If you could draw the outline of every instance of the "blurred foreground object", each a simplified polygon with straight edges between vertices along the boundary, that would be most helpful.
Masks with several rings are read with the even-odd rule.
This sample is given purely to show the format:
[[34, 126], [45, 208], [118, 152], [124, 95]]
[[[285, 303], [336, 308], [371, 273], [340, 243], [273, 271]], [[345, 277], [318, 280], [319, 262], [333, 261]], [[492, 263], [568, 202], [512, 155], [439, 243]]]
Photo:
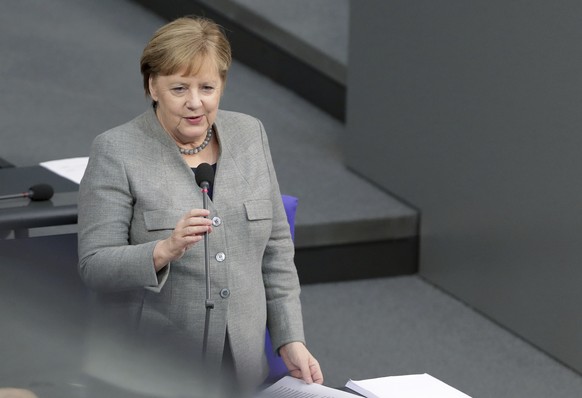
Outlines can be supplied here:
[[37, 395], [28, 390], [21, 389], [15, 388], [0, 388], [0, 398], [38, 398]]

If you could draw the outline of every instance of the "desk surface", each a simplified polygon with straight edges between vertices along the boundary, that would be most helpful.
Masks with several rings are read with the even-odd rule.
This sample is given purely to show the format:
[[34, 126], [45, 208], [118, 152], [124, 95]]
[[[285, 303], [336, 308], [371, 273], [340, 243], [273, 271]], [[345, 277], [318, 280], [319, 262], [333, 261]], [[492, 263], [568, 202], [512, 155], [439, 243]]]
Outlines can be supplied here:
[[56, 174], [41, 166], [31, 166], [25, 167], [0, 168], [0, 195], [4, 195], [22, 192], [26, 192], [33, 185], [42, 183], [51, 185], [55, 192], [69, 192], [78, 190], [78, 185], [71, 181]]
[[51, 200], [34, 202], [26, 198], [0, 200], [0, 230], [25, 230], [31, 228], [45, 227], [74, 224], [77, 222], [77, 197], [78, 185], [40, 166], [0, 168], [0, 195], [8, 195], [27, 191], [31, 186], [41, 183], [48, 184], [53, 187], [55, 194]]

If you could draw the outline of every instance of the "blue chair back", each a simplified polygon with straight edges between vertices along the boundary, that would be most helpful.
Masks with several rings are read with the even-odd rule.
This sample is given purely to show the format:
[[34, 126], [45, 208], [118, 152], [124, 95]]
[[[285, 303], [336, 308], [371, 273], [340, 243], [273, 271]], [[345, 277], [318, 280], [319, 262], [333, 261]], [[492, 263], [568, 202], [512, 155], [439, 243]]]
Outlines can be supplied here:
[[[281, 357], [276, 354], [273, 349], [268, 329], [267, 331], [265, 341], [265, 349], [269, 366], [269, 372], [268, 381], [273, 382], [288, 374], [288, 370]], [[282, 198], [290, 228], [292, 238], [294, 239], [295, 216], [298, 203], [298, 198], [287, 195], [282, 195]]]

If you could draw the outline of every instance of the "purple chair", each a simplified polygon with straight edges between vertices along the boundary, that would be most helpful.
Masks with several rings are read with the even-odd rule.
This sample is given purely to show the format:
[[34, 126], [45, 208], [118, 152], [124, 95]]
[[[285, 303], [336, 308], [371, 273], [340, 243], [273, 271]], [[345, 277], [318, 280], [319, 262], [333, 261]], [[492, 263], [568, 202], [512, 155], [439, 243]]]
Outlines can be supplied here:
[[[288, 370], [281, 357], [276, 354], [273, 350], [269, 333], [267, 329], [265, 344], [265, 349], [269, 366], [269, 375], [267, 380], [270, 382], [274, 382], [288, 374]], [[286, 195], [282, 195], [283, 202], [290, 228], [292, 238], [294, 238], [294, 225], [295, 217], [298, 201], [296, 197]]]

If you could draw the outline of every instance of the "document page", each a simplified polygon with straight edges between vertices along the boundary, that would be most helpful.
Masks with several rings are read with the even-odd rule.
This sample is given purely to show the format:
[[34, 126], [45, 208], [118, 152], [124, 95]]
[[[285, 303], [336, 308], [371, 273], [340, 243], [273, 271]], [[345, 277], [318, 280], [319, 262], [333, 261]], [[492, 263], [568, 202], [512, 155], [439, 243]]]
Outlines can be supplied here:
[[424, 398], [428, 397], [435, 398], [472, 398], [467, 395], [428, 374], [419, 374], [415, 375], [393, 376], [357, 381], [351, 380], [345, 386], [368, 398]]
[[352, 394], [321, 385], [317, 384], [307, 384], [301, 380], [288, 376], [286, 376], [262, 392], [257, 398], [343, 398], [355, 398], [359, 396]]
[[78, 158], [74, 158], [55, 160], [43, 162], [40, 163], [40, 166], [44, 167], [53, 172], [78, 184], [79, 184], [83, 176], [88, 163], [88, 157], [80, 157]]

